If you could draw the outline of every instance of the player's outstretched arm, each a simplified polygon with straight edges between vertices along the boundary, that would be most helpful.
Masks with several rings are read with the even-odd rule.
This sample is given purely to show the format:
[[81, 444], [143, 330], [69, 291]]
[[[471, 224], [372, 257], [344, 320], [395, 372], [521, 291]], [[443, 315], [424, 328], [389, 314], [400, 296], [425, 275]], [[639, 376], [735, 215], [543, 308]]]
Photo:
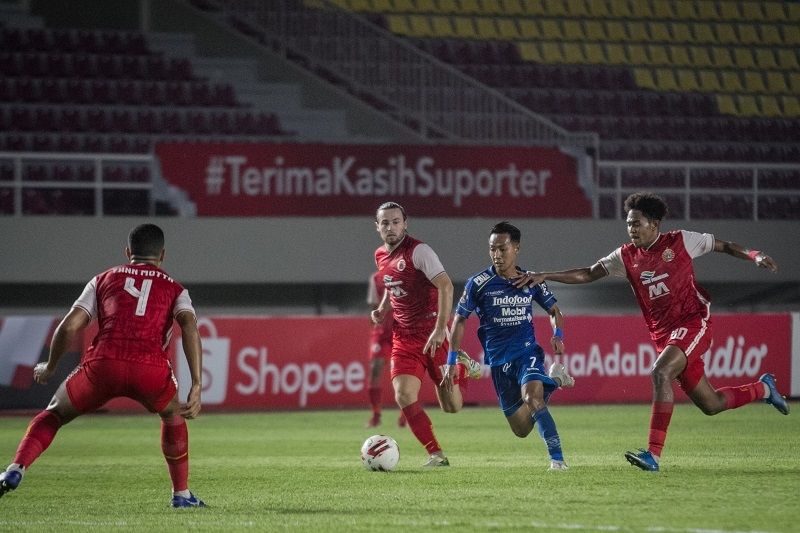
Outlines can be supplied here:
[[57, 327], [52, 338], [49, 353], [49, 357], [47, 362], [37, 364], [34, 368], [34, 380], [40, 384], [46, 384], [57, 368], [58, 362], [72, 342], [77, 334], [81, 331], [90, 323], [91, 319], [87, 312], [78, 307], [73, 307], [69, 312], [62, 320]]
[[567, 284], [583, 284], [593, 282], [609, 274], [599, 262], [589, 267], [579, 268], [561, 271], [543, 272], [535, 272], [527, 271], [523, 273], [515, 280], [514, 285], [518, 287], [522, 287], [527, 286], [532, 287], [546, 281], [554, 281]]
[[191, 385], [186, 403], [181, 405], [180, 415], [188, 419], [195, 418], [199, 413], [201, 408], [202, 374], [202, 347], [195, 315], [187, 310], [178, 314], [176, 318], [182, 332], [182, 344], [188, 365], [191, 381]]
[[734, 242], [715, 239], [714, 246], [714, 251], [727, 254], [737, 258], [752, 261], [759, 267], [766, 268], [773, 272], [777, 272], [778, 268], [777, 264], [770, 256], [763, 252], [758, 250], [753, 250], [747, 249]]

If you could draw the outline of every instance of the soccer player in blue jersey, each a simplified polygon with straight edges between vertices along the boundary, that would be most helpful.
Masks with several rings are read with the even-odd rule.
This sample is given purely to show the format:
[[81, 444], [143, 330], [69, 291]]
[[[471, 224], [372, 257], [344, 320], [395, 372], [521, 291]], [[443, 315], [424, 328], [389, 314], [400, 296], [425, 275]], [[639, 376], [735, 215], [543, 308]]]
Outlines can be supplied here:
[[536, 426], [548, 449], [551, 470], [566, 470], [560, 439], [554, 420], [548, 409], [547, 402], [554, 389], [574, 386], [574, 381], [561, 363], [554, 363], [547, 374], [544, 367], [545, 352], [536, 341], [532, 320], [534, 302], [548, 313], [553, 330], [550, 344], [556, 355], [564, 351], [563, 329], [564, 319], [556, 303], [556, 298], [543, 283], [532, 288], [515, 286], [513, 281], [526, 271], [517, 266], [521, 235], [520, 230], [504, 220], [492, 228], [489, 240], [489, 250], [492, 266], [474, 275], [467, 281], [464, 292], [458, 303], [450, 334], [450, 352], [442, 384], [446, 386], [452, 383], [459, 348], [463, 339], [465, 322], [469, 315], [475, 311], [480, 320], [478, 335], [484, 350], [484, 363], [490, 366], [493, 383], [503, 412], [514, 434], [521, 438], [527, 437]]

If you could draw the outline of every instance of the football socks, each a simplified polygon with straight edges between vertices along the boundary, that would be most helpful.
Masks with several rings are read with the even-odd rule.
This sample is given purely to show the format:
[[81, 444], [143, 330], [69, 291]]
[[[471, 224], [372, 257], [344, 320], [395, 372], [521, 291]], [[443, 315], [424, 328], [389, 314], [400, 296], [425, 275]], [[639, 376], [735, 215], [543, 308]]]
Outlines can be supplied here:
[[651, 414], [649, 435], [648, 442], [648, 450], [657, 458], [661, 456], [674, 407], [673, 402], [653, 402], [651, 409]]
[[189, 468], [188, 455], [188, 429], [185, 420], [177, 414], [167, 419], [162, 418], [162, 424], [161, 439], [162, 449], [168, 468], [174, 491], [178, 492], [188, 490], [188, 472]]
[[539, 434], [546, 445], [551, 459], [557, 461], [563, 461], [563, 455], [561, 445], [560, 437], [557, 431], [556, 425], [547, 407], [543, 409], [535, 412], [532, 416], [533, 421], [537, 428]]
[[441, 451], [441, 448], [433, 433], [432, 422], [424, 410], [421, 403], [418, 401], [403, 408], [402, 409], [409, 427], [414, 435], [430, 454]]
[[26, 432], [19, 445], [15, 456], [13, 462], [28, 467], [49, 447], [62, 424], [58, 416], [51, 411], [45, 410], [36, 415], [30, 423]]

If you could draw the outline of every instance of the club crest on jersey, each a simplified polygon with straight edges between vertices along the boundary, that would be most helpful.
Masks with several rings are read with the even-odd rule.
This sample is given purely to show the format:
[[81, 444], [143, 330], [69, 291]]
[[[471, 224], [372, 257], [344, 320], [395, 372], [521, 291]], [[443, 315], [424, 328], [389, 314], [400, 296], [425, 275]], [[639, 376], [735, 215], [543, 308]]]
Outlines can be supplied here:
[[401, 258], [397, 262], [395, 267], [397, 271], [401, 272], [406, 269], [406, 264], [405, 260]]
[[668, 262], [672, 261], [675, 257], [675, 255], [672, 249], [668, 248], [667, 247], [662, 254], [662, 259], [663, 261]]

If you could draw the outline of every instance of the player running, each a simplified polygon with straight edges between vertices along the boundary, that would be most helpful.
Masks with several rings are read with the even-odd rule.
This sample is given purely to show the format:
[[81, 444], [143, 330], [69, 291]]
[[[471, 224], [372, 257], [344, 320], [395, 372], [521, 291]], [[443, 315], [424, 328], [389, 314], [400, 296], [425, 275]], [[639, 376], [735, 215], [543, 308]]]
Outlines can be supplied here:
[[448, 413], [458, 412], [463, 407], [463, 397], [459, 385], [464, 383], [468, 377], [480, 377], [481, 365], [465, 356], [459, 361], [454, 387], [442, 387], [442, 367], [447, 359], [447, 321], [452, 309], [453, 285], [438, 257], [430, 246], [408, 235], [406, 213], [402, 206], [394, 202], [387, 202], [378, 207], [376, 214], [376, 229], [384, 243], [375, 251], [375, 260], [386, 290], [380, 304], [370, 315], [375, 324], [381, 323], [391, 308], [394, 318], [391, 363], [391, 377], [396, 399], [412, 432], [430, 455], [425, 467], [449, 466], [449, 462], [433, 432], [432, 423], [418, 398], [425, 373], [433, 380], [441, 408]]
[[[204, 507], [204, 503], [191, 493], [188, 486], [188, 431], [185, 419], [194, 419], [201, 410], [201, 385], [202, 351], [195, 313], [188, 291], [160, 268], [164, 255], [164, 234], [158, 226], [143, 223], [130, 232], [125, 253], [130, 263], [112, 268], [92, 278], [54, 332], [48, 361], [34, 366], [34, 381], [44, 385], [54, 373], [60, 359], [70, 344], [96, 317], [99, 331], [77, 367], [58, 388], [48, 406], [33, 419], [19, 445], [13, 461], [0, 476], [0, 495], [17, 488], [28, 468], [50, 445], [59, 429], [80, 415], [93, 412], [114, 397], [130, 397], [161, 417], [161, 445], [173, 486], [172, 507]], [[179, 403], [176, 383], [166, 350], [172, 332], [173, 320], [181, 327], [183, 347], [191, 376], [191, 386], [186, 404]]]
[[713, 251], [752, 261], [758, 266], [776, 272], [778, 267], [771, 257], [760, 251], [746, 249], [735, 243], [718, 239], [711, 234], [681, 230], [660, 233], [660, 225], [668, 211], [666, 203], [655, 194], [639, 192], [629, 196], [624, 204], [630, 241], [589, 267], [555, 272], [527, 273], [517, 283], [522, 286], [540, 283], [547, 280], [573, 284], [589, 283], [609, 275], [628, 278], [659, 354], [651, 372], [653, 391], [648, 449], [624, 453], [629, 463], [647, 471], [658, 471], [674, 401], [672, 383], [676, 379], [684, 391], [705, 414], [712, 415], [762, 399], [786, 416], [790, 407], [777, 390], [774, 375], [765, 373], [755, 382], [735, 387], [713, 388], [707, 380], [702, 355], [709, 350], [712, 342], [710, 314], [710, 297], [696, 282], [692, 259]]
[[544, 369], [544, 351], [536, 341], [532, 320], [534, 301], [548, 313], [553, 330], [550, 344], [556, 354], [563, 354], [563, 317], [556, 303], [556, 298], [544, 284], [519, 288], [513, 282], [524, 272], [517, 264], [521, 238], [520, 230], [508, 222], [504, 221], [495, 225], [490, 232], [489, 249], [492, 266], [473, 276], [467, 281], [464, 292], [458, 303], [450, 334], [451, 350], [442, 385], [446, 387], [452, 383], [455, 359], [463, 338], [466, 318], [474, 311], [480, 319], [478, 335], [484, 350], [484, 362], [491, 367], [492, 379], [501, 408], [514, 434], [521, 438], [528, 437], [535, 425], [550, 454], [550, 470], [566, 470], [559, 433], [546, 403], [555, 389], [574, 386], [574, 380], [560, 363], [552, 364], [548, 374]]

